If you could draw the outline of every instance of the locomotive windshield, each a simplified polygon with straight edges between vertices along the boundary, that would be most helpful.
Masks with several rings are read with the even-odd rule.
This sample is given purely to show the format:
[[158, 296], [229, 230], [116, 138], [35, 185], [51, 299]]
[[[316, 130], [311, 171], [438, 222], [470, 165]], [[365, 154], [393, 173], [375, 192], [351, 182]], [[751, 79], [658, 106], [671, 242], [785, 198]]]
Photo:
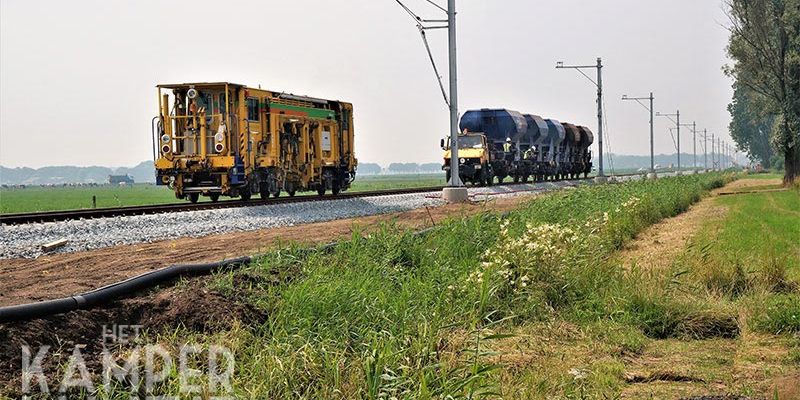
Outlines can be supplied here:
[[483, 142], [481, 136], [465, 135], [467, 136], [458, 136], [458, 147], [462, 149], [477, 148], [483, 148]]

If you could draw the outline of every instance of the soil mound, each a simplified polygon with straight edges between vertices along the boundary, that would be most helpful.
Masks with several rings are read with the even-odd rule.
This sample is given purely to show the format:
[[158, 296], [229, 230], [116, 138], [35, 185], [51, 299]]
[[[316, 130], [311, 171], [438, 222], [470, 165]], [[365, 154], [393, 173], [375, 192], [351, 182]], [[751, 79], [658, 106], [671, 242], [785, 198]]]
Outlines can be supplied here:
[[170, 331], [182, 327], [191, 331], [208, 333], [228, 330], [238, 321], [247, 324], [257, 324], [267, 318], [264, 312], [247, 303], [226, 296], [216, 291], [207, 289], [194, 279], [188, 286], [155, 291], [144, 297], [119, 300], [102, 307], [86, 310], [80, 310], [26, 322], [0, 324], [0, 383], [0, 392], [16, 391], [21, 390], [22, 346], [29, 346], [33, 358], [41, 346], [51, 346], [43, 366], [45, 375], [54, 382], [47, 382], [51, 388], [58, 384], [61, 374], [58, 367], [67, 361], [75, 346], [79, 346], [90, 373], [99, 374], [102, 363], [102, 351], [108, 340], [104, 340], [104, 332], [110, 334], [116, 326], [141, 326], [141, 330], [150, 334]]

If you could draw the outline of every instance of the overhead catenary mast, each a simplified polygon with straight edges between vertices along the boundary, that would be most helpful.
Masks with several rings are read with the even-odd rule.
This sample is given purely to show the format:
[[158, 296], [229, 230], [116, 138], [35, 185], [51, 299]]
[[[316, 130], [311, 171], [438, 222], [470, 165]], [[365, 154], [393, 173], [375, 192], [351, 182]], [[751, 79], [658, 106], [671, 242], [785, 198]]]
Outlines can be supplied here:
[[[680, 119], [680, 110], [677, 110], [675, 114], [658, 113], [655, 115], [668, 118], [676, 124], [677, 132], [677, 174], [680, 175], [681, 167], [681, 158], [680, 135], [680, 130], [681, 126]], [[676, 117], [676, 120], [674, 120], [670, 117]]]
[[704, 129], [702, 136], [703, 140], [704, 161], [704, 169], [707, 173], [708, 169], [708, 154], [707, 150], [708, 150], [707, 140], [708, 136], [707, 129]]
[[[575, 69], [596, 85], [597, 91], [597, 106], [598, 128], [598, 156], [599, 160], [598, 169], [598, 175], [596, 179], [599, 182], [606, 182], [606, 177], [604, 171], [603, 146], [603, 102], [602, 59], [598, 57], [596, 65], [564, 65], [563, 61], [557, 62], [556, 69]], [[597, 81], [594, 80], [583, 72], [584, 69], [596, 69], [597, 73]]]
[[693, 125], [692, 129], [693, 135], [693, 169], [697, 169], [697, 151], [696, 147], [697, 145], [697, 126], [696, 121], [693, 121]]
[[712, 135], [711, 146], [712, 170], [716, 170], [717, 168], [717, 162], [715, 156], [716, 152], [715, 151], [715, 135], [713, 132]]
[[[445, 101], [449, 108], [450, 120], [450, 179], [443, 193], [443, 198], [449, 202], [462, 202], [467, 200], [467, 191], [460, 179], [458, 149], [458, 120], [459, 116], [458, 107], [457, 62], [456, 29], [456, 7], [455, 0], [449, 0], [446, 9], [438, 5], [432, 0], [427, 1], [448, 16], [446, 20], [437, 19], [431, 20], [421, 18], [399, 0], [395, 0], [416, 22], [435, 73]], [[449, 92], [449, 100], [443, 84], [426, 38], [426, 30], [443, 29], [448, 29]], [[445, 24], [447, 25], [424, 25], [428, 23]]]
[[703, 146], [704, 150], [704, 168], [707, 172], [708, 168], [708, 153], [707, 142], [708, 134], [707, 129], [704, 129], [704, 136], [703, 134], [704, 144]]
[[448, 0], [447, 14], [448, 20], [449, 68], [450, 108], [451, 161], [451, 180], [448, 184], [452, 187], [462, 187], [463, 185], [460, 179], [459, 172], [458, 143], [458, 119], [457, 66], [456, 27], [456, 19], [455, 0]]
[[[635, 101], [641, 105], [649, 111], [650, 117], [650, 172], [647, 176], [652, 179], [656, 177], [655, 165], [654, 160], [654, 95], [652, 91], [649, 97], [639, 97], [633, 98], [623, 95], [622, 100], [626, 100]], [[641, 100], [649, 100], [649, 107], [642, 103]]]
[[690, 128], [693, 134], [693, 162], [692, 169], [696, 168], [697, 164], [696, 143], [696, 121], [692, 121], [694, 122], [691, 124], [682, 124], [679, 126]]

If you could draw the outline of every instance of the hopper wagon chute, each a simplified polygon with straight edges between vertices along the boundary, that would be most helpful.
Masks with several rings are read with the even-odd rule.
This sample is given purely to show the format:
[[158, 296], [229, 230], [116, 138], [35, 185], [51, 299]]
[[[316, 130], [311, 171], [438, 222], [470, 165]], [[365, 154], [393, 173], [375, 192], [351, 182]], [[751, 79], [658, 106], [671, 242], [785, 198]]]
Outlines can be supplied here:
[[591, 147], [594, 142], [594, 134], [588, 127], [582, 126], [578, 127], [581, 132], [581, 140], [579, 144], [580, 152], [580, 158], [582, 166], [582, 170], [577, 173], [583, 173], [586, 178], [591, 171], [593, 166], [592, 161], [592, 156]]
[[560, 121], [553, 119], [546, 119], [550, 134], [550, 138], [549, 143], [544, 145], [544, 156], [546, 160], [548, 160], [551, 166], [551, 175], [555, 176], [558, 172], [558, 168], [562, 162], [562, 145], [566, 139], [566, 130]]
[[550, 129], [546, 121], [538, 115], [524, 114], [528, 125], [528, 131], [527, 138], [528, 142], [527, 157], [525, 157], [525, 161], [530, 172], [530, 175], [534, 176], [536, 181], [540, 181], [546, 179], [548, 172], [549, 162], [545, 157], [544, 148], [549, 145], [551, 133]]

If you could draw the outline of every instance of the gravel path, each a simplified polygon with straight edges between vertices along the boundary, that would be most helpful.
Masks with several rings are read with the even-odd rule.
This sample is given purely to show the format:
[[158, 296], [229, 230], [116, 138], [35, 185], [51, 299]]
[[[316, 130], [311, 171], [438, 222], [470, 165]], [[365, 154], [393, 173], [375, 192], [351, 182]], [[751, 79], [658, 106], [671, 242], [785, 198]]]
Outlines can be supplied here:
[[[235, 208], [82, 220], [3, 226], [0, 236], [0, 259], [17, 258], [34, 258], [42, 255], [40, 245], [62, 239], [68, 239], [69, 243], [57, 252], [75, 252], [128, 244], [157, 241], [185, 237], [200, 237], [212, 234], [263, 229], [406, 211], [427, 206], [439, 206], [443, 204], [440, 192], [422, 193], [320, 201]], [[555, 190], [576, 185], [575, 182], [549, 182], [482, 188], [469, 188], [472, 200], [482, 201], [487, 198], [510, 196]]]

